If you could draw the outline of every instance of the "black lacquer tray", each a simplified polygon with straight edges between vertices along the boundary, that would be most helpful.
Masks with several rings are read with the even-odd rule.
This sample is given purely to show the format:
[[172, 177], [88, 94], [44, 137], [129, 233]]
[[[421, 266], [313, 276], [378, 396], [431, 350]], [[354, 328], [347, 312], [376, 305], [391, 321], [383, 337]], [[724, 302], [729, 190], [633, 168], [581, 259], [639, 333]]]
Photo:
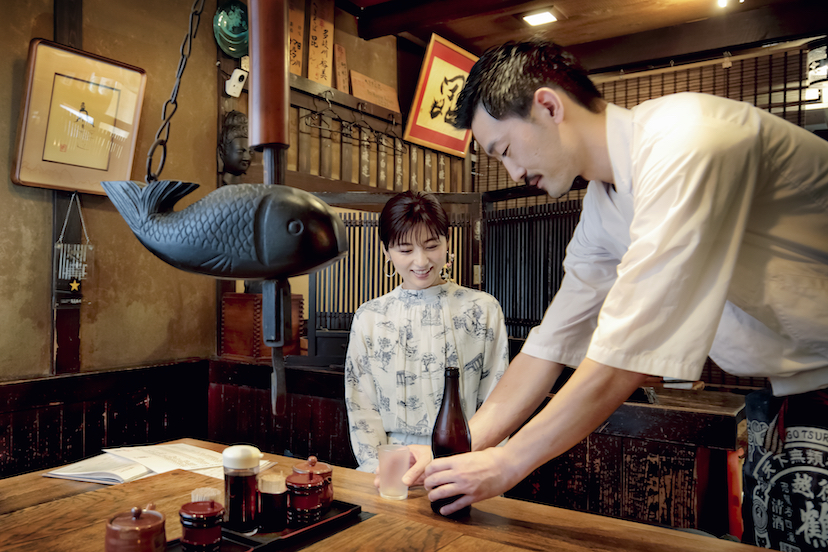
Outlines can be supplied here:
[[[299, 549], [312, 543], [323, 539], [343, 529], [351, 526], [372, 515], [363, 513], [360, 506], [333, 499], [330, 509], [324, 514], [319, 522], [299, 528], [289, 528], [279, 532], [257, 534], [250, 536], [235, 532], [225, 528], [222, 529], [222, 541], [220, 552], [264, 552], [272, 550], [290, 551]], [[176, 539], [168, 542], [167, 552], [177, 552], [182, 551], [180, 541]]]

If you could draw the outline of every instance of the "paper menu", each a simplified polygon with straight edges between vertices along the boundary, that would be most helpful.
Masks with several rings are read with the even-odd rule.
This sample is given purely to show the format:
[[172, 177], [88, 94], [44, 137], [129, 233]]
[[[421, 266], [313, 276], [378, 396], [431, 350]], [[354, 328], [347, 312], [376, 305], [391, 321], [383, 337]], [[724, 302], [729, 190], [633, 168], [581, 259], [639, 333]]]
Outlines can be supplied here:
[[221, 453], [182, 443], [125, 447], [106, 449], [104, 451], [139, 463], [156, 473], [163, 473], [177, 469], [192, 470], [203, 468], [222, 466], [222, 457]]
[[141, 464], [105, 453], [53, 470], [43, 475], [50, 477], [107, 484], [111, 485], [135, 480], [153, 474], [151, 470]]
[[[222, 454], [214, 451], [182, 443], [124, 447], [104, 450], [108, 453], [113, 454], [140, 464], [156, 473], [162, 473], [178, 469], [182, 469], [192, 471], [218, 479], [224, 479]], [[262, 471], [275, 464], [276, 462], [261, 460], [260, 467]]]

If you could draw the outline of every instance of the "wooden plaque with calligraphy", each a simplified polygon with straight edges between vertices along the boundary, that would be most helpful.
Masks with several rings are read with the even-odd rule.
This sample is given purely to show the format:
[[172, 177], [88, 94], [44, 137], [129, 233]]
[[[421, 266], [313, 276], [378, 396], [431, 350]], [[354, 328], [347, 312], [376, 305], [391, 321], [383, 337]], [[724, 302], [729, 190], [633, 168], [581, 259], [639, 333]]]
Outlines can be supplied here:
[[334, 0], [311, 0], [309, 5], [310, 13], [310, 24], [308, 42], [308, 78], [316, 82], [333, 87], [333, 39], [334, 27], [333, 23], [334, 9]]
[[352, 95], [355, 97], [388, 109], [398, 113], [400, 110], [396, 90], [392, 87], [377, 81], [352, 70], [351, 72], [351, 81]]
[[459, 130], [453, 127], [452, 123], [457, 96], [462, 88], [471, 69], [478, 58], [437, 35], [432, 35], [420, 74], [414, 98], [405, 129], [404, 140], [459, 157], [465, 157], [471, 137], [471, 130]]
[[290, 0], [289, 5], [289, 35], [290, 39], [289, 60], [289, 64], [290, 72], [303, 77], [303, 53], [305, 29], [304, 28], [304, 0]]
[[335, 85], [337, 89], [345, 93], [350, 93], [347, 65], [346, 54], [345, 48], [339, 44], [335, 44], [334, 49], [334, 59], [336, 76]]

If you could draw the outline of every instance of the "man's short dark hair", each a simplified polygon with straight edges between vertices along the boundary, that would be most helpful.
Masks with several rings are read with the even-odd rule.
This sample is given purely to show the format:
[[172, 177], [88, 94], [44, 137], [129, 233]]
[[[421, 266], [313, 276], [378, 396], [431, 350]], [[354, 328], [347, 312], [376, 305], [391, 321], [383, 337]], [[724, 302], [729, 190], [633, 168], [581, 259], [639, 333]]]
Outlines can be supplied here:
[[527, 117], [530, 111], [535, 91], [543, 86], [565, 91], [572, 99], [593, 112], [599, 112], [601, 108], [601, 94], [589, 78], [587, 73], [574, 56], [555, 43], [535, 39], [522, 42], [511, 42], [488, 49], [474, 65], [457, 101], [455, 127], [462, 129], [469, 129], [476, 109], [479, 104], [495, 119], [503, 119], [510, 116]]

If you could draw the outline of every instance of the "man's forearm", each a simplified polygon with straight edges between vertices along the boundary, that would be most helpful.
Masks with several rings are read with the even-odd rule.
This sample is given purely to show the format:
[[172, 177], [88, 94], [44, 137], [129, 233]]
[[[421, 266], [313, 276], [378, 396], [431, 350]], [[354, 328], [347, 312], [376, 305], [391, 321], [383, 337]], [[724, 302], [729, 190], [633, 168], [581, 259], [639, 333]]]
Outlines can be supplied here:
[[553, 398], [546, 407], [509, 440], [504, 450], [514, 462], [511, 468], [517, 474], [527, 474], [544, 463], [562, 454], [586, 437], [613, 413], [646, 379], [646, 375], [614, 368], [585, 359], [569, 380]]
[[480, 450], [496, 445], [515, 431], [536, 409], [547, 395], [563, 369], [563, 365], [519, 353], [512, 362], [490, 395], [468, 423], [472, 434], [472, 450]]

